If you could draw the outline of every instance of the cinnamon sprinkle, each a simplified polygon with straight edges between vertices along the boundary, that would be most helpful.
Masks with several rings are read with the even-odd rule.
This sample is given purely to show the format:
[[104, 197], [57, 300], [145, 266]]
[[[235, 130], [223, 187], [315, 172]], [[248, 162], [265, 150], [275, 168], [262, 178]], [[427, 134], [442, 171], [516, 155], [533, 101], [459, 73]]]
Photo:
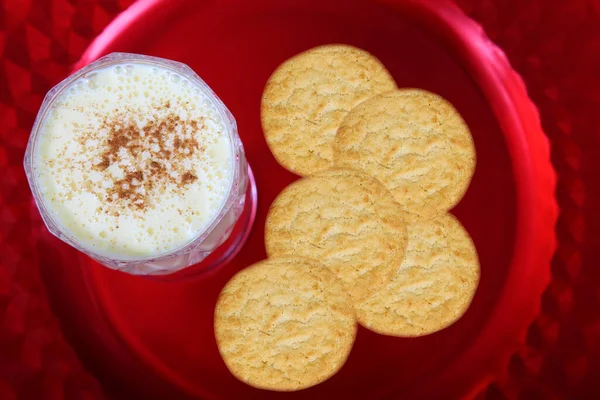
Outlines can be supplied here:
[[[106, 189], [106, 200], [113, 203], [117, 201], [131, 208], [142, 210], [152, 206], [151, 199], [168, 185], [172, 185], [181, 190], [199, 179], [193, 171], [186, 168], [186, 160], [191, 158], [195, 153], [205, 151], [196, 138], [198, 131], [204, 128], [204, 122], [202, 118], [195, 120], [185, 120], [172, 111], [170, 101], [161, 106], [156, 108], [156, 114], [149, 117], [146, 126], [140, 127], [135, 119], [136, 112], [118, 111], [110, 118], [104, 118], [100, 130], [107, 132], [107, 139], [103, 142], [104, 149], [100, 155], [101, 161], [93, 167], [112, 181], [112, 187]], [[123, 170], [124, 176], [120, 179], [114, 179], [110, 169], [114, 164]]]
[[181, 181], [184, 185], [192, 183], [198, 179], [197, 176], [190, 172], [187, 172], [183, 174]]

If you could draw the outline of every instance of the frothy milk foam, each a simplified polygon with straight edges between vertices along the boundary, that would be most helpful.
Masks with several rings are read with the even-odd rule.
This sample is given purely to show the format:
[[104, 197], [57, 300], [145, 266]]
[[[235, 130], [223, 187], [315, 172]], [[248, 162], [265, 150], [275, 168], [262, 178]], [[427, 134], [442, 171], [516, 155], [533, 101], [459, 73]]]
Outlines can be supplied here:
[[84, 247], [101, 255], [125, 260], [158, 256], [188, 243], [205, 230], [219, 211], [232, 186], [233, 166], [233, 150], [225, 123], [210, 99], [190, 81], [173, 71], [149, 64], [127, 63], [96, 70], [79, 80], [59, 97], [42, 122], [38, 145], [34, 157], [35, 172], [45, 207], [64, 228]]

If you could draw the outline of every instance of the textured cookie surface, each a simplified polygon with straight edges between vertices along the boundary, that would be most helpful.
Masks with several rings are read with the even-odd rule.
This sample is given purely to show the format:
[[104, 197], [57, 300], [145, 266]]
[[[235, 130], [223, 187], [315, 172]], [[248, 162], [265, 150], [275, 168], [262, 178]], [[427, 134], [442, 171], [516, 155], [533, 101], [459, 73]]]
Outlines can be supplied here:
[[474, 171], [476, 160], [474, 144], [468, 127], [454, 107], [447, 101], [438, 95], [418, 89], [401, 89], [379, 95], [362, 103], [349, 112], [339, 127], [333, 146], [335, 165], [360, 169], [376, 177], [385, 184], [405, 210], [407, 221], [431, 218], [446, 212], [460, 201], [467, 189]]
[[401, 209], [386, 188], [374, 178], [357, 171], [333, 169], [325, 171], [295, 182], [282, 191], [273, 203], [267, 216], [265, 232], [265, 243], [268, 256], [293, 255], [317, 259], [338, 276], [354, 301], [360, 300], [374, 293], [389, 282], [403, 259], [407, 235]]
[[291, 58], [279, 66], [268, 80], [264, 90], [261, 106], [261, 119], [263, 131], [268, 145], [274, 156], [281, 165], [298, 175], [305, 176], [332, 167], [332, 143], [338, 128], [347, 112], [355, 106], [370, 97], [397, 88], [394, 80], [378, 59], [366, 51], [347, 45], [327, 45], [314, 48]]
[[215, 334], [220, 353], [232, 374], [242, 381], [257, 388], [285, 391], [297, 390], [315, 385], [327, 379], [340, 369], [350, 353], [356, 334], [357, 329], [354, 312], [340, 283], [330, 271], [311, 260], [295, 258], [267, 259], [243, 270], [234, 276], [222, 290], [215, 309]]
[[383, 334], [397, 336], [419, 336], [435, 332], [449, 326], [462, 316], [470, 304], [479, 282], [480, 268], [476, 249], [469, 235], [454, 216], [449, 214], [427, 221], [419, 222], [408, 227], [408, 245], [404, 261], [393, 280], [383, 289], [371, 297], [356, 305], [357, 317], [359, 322], [370, 330]]

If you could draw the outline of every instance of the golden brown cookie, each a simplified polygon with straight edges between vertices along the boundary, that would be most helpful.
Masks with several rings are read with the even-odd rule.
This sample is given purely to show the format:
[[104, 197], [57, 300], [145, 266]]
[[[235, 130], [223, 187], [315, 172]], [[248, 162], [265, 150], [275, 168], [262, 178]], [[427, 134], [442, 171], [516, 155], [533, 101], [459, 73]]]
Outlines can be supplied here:
[[322, 382], [336, 373], [346, 361], [354, 342], [357, 328], [354, 312], [347, 296], [340, 283], [331, 272], [314, 261], [300, 258], [279, 258], [264, 260], [241, 271], [228, 282], [220, 294], [215, 311], [215, 334], [220, 353], [232, 374], [242, 381], [256, 388], [284, 391], [300, 390]]
[[393, 199], [388, 190], [376, 179], [358, 171], [333, 169], [325, 171], [295, 182], [282, 191], [272, 204], [267, 217], [265, 231], [265, 246], [269, 256], [291, 255], [314, 258], [325, 265], [337, 276], [355, 301], [365, 298], [374, 293], [388, 283], [403, 259], [407, 235], [401, 208]]
[[349, 112], [339, 127], [333, 146], [335, 165], [360, 169], [376, 177], [385, 184], [405, 210], [407, 222], [431, 218], [445, 213], [461, 200], [468, 187], [475, 169], [476, 159], [474, 144], [468, 127], [454, 107], [440, 96], [420, 89], [402, 89], [379, 95], [362, 103]]
[[371, 330], [383, 334], [397, 336], [420, 336], [438, 331], [452, 324], [464, 314], [471, 302], [479, 282], [480, 268], [476, 249], [469, 235], [456, 218], [449, 214], [430, 220], [418, 222], [408, 227], [409, 240], [404, 261], [391, 283], [374, 295], [356, 305], [357, 317], [361, 324]]
[[395, 82], [389, 73], [377, 58], [365, 51], [348, 45], [326, 45], [311, 49], [293, 57], [279, 66], [268, 80], [264, 89], [261, 106], [261, 119], [263, 131], [268, 145], [274, 156], [281, 165], [298, 175], [305, 176], [332, 167], [332, 143], [337, 130], [347, 112], [355, 106], [370, 97], [396, 88]]

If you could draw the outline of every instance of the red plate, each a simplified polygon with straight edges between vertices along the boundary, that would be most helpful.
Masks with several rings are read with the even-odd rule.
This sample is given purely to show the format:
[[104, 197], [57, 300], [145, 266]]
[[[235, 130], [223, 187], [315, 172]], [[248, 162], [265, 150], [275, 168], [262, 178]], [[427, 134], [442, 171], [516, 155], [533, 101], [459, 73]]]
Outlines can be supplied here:
[[[249, 162], [256, 177], [259, 199], [255, 226], [239, 255], [220, 269], [180, 280], [157, 281], [123, 274], [98, 266], [41, 230], [37, 248], [42, 272], [52, 301], [70, 339], [82, 357], [104, 383], [125, 398], [178, 398], [197, 397], [206, 399], [257, 398], [327, 398], [335, 396], [350, 398], [449, 398], [472, 394], [499, 374], [539, 307], [540, 296], [549, 279], [549, 265], [555, 244], [553, 229], [557, 214], [554, 198], [555, 177], [550, 164], [548, 144], [539, 125], [538, 115], [517, 75], [513, 72], [501, 52], [485, 38], [479, 27], [446, 1], [413, 0], [381, 2], [336, 0], [180, 1], [158, 0], [138, 2], [113, 22], [85, 53], [80, 66], [112, 51], [144, 53], [187, 63], [211, 86], [236, 117]], [[259, 108], [263, 86], [274, 69], [286, 59], [309, 48], [326, 43], [346, 43], [366, 49], [378, 57], [391, 72], [400, 87], [419, 87], [444, 95], [458, 108], [473, 132], [479, 162], [471, 185], [463, 201], [453, 211], [467, 228], [478, 249], [482, 269], [481, 282], [470, 309], [457, 323], [439, 333], [412, 339], [380, 336], [361, 328], [347, 364], [332, 379], [307, 390], [285, 394], [254, 389], [233, 378], [218, 354], [213, 332], [213, 309], [220, 289], [235, 272], [265, 257], [263, 234], [265, 214], [275, 195], [296, 178], [277, 164], [267, 148], [261, 132]]]

